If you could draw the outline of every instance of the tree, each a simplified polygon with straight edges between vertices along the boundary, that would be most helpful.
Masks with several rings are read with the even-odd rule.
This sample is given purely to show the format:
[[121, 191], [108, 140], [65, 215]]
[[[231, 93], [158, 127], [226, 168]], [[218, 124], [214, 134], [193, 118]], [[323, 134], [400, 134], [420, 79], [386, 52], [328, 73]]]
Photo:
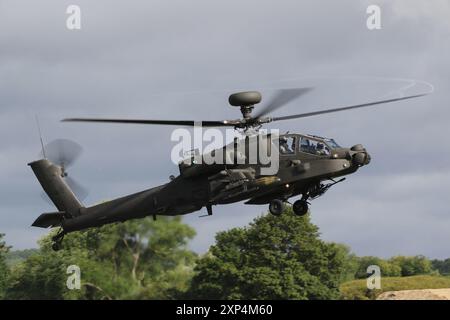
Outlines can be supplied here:
[[38, 252], [38, 249], [32, 249], [14, 250], [10, 250], [6, 255], [6, 264], [10, 267], [11, 267], [21, 262], [22, 262], [32, 255]]
[[360, 267], [359, 260], [359, 259], [355, 254], [351, 252], [351, 248], [349, 246], [342, 244], [336, 244], [336, 246], [337, 250], [341, 250], [342, 251], [341, 255], [345, 257], [343, 269], [345, 270], [341, 275], [340, 283], [341, 281], [341, 283], [349, 281], [354, 280], [359, 267]]
[[368, 265], [378, 265], [380, 268], [382, 276], [390, 277], [407, 276], [429, 274], [432, 270], [432, 265], [430, 260], [423, 256], [419, 255], [417, 256], [399, 256], [393, 257], [387, 260], [381, 258], [369, 256], [358, 258], [359, 266], [355, 276], [358, 279], [367, 278], [368, 274], [366, 272]]
[[359, 265], [354, 278], [360, 279], [364, 279], [368, 277], [367, 268], [372, 265], [380, 266], [381, 275], [386, 277], [390, 277], [401, 276], [401, 267], [397, 264], [393, 262], [382, 259], [377, 257], [370, 256], [361, 257], [357, 258]]
[[6, 257], [5, 257], [8, 252], [10, 247], [6, 246], [6, 244], [4, 240], [3, 241], [4, 234], [0, 233], [0, 299], [3, 298], [5, 289], [7, 284], [8, 277], [9, 271], [6, 262]]
[[57, 254], [48, 252], [47, 254], [37, 254], [30, 257], [25, 261], [14, 266], [11, 272], [10, 280], [5, 295], [6, 299], [31, 299], [35, 300], [40, 299], [62, 299], [64, 291], [66, 290], [65, 285], [66, 271], [64, 267], [65, 263]]
[[422, 255], [409, 257], [405, 256], [397, 256], [390, 259], [391, 262], [397, 264], [401, 269], [401, 276], [408, 276], [425, 274], [429, 274], [432, 270], [432, 266], [431, 261]]
[[[155, 221], [148, 219], [134, 220], [69, 234], [64, 238], [64, 250], [54, 252], [51, 248], [51, 238], [54, 232], [40, 240], [40, 253], [32, 256], [15, 267], [11, 283], [7, 291], [7, 297], [15, 299], [138, 299], [171, 298], [186, 290], [193, 271], [193, 265], [196, 257], [194, 253], [186, 249], [187, 241], [195, 236], [195, 231], [190, 227], [182, 223], [180, 218], [168, 218], [162, 217]], [[81, 290], [70, 290], [66, 287], [67, 269], [71, 265], [77, 265], [81, 271]]]
[[257, 218], [247, 227], [217, 233], [215, 245], [211, 246], [209, 252], [199, 260], [195, 269], [196, 273], [186, 297], [193, 299], [331, 299], [339, 297], [339, 285], [349, 263], [348, 251], [341, 246], [331, 243], [327, 243], [319, 239], [318, 228], [310, 222], [309, 216], [299, 217], [294, 215], [291, 208], [287, 208], [281, 216], [264, 215]]
[[431, 261], [433, 269], [438, 271], [440, 274], [445, 275], [450, 275], [450, 258], [446, 258], [448, 259], [442, 260], [435, 259]]

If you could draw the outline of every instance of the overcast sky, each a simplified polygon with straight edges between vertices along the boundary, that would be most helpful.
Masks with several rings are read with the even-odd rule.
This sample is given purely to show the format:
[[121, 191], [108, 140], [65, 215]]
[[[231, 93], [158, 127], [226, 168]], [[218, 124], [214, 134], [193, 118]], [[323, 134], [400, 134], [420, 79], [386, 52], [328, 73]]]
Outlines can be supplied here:
[[[426, 97], [373, 108], [271, 124], [267, 127], [334, 137], [341, 145], [348, 146], [361, 142], [370, 151], [372, 162], [312, 203], [312, 219], [320, 228], [324, 239], [347, 244], [359, 255], [377, 255], [382, 256], [423, 254], [433, 258], [450, 257], [450, 214], [449, 205], [450, 175], [449, 110], [450, 4], [447, 0], [335, 1], [190, 0], [130, 1], [44, 0], [36, 1], [0, 0], [0, 232], [6, 233], [7, 242], [17, 249], [35, 247], [37, 239], [49, 231], [29, 226], [39, 214], [55, 210], [40, 197], [41, 189], [27, 163], [38, 158], [40, 147], [34, 116], [39, 115], [45, 141], [66, 137], [82, 144], [85, 152], [69, 173], [90, 189], [87, 205], [168, 182], [169, 174], [177, 174], [177, 167], [169, 161], [171, 149], [175, 144], [170, 141], [171, 127], [59, 123], [60, 119], [73, 116], [134, 117], [162, 119], [232, 119], [239, 116], [238, 111], [227, 105], [228, 95], [237, 90], [260, 90], [266, 99], [279, 87], [315, 86], [315, 91], [275, 113], [284, 115], [366, 101], [396, 94], [411, 82], [398, 79], [415, 79], [432, 83], [436, 92]], [[215, 208], [213, 217], [197, 218], [205, 212], [192, 213], [184, 220], [196, 228], [198, 234], [190, 246], [198, 252], [206, 252], [217, 231], [245, 225], [266, 210], [266, 206], [249, 206], [240, 203]], [[81, 30], [70, 31], [66, 27], [66, 9], [71, 3], [81, 7]], [[381, 7], [381, 29], [369, 31], [366, 26], [366, 7], [374, 3]], [[417, 85], [408, 92], [427, 91], [427, 86]]]

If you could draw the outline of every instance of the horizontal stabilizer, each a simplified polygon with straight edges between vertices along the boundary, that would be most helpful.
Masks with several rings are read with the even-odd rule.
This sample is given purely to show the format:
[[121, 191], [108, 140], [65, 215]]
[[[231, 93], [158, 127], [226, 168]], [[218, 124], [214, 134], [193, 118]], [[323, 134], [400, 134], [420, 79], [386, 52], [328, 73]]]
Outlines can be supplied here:
[[63, 216], [64, 216], [64, 212], [54, 212], [52, 213], [44, 213], [39, 216], [33, 223], [32, 226], [36, 227], [47, 228], [52, 227], [56, 227], [61, 225]]

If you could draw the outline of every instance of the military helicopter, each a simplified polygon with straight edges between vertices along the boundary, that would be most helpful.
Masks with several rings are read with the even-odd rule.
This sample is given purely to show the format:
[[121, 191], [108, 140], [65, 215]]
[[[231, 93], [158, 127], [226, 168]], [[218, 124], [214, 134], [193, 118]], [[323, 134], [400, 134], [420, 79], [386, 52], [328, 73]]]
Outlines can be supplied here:
[[[176, 177], [172, 176], [168, 183], [140, 192], [88, 207], [83, 206], [76, 194], [77, 184], [68, 178], [66, 168], [79, 155], [80, 149], [76, 144], [67, 142], [52, 143], [43, 148], [43, 159], [29, 163], [42, 187], [53, 203], [58, 211], [41, 214], [32, 225], [36, 227], [61, 227], [59, 232], [53, 239], [53, 250], [61, 249], [64, 235], [71, 232], [152, 215], [155, 220], [158, 215], [168, 216], [189, 214], [205, 207], [209, 216], [213, 214], [212, 206], [237, 202], [246, 200], [245, 204], [268, 204], [270, 213], [276, 216], [281, 215], [292, 197], [301, 196], [292, 205], [293, 212], [300, 217], [308, 213], [309, 201], [321, 196], [332, 186], [345, 180], [344, 176], [355, 172], [361, 167], [369, 164], [371, 157], [365, 148], [359, 143], [349, 148], [340, 146], [334, 139], [299, 133], [290, 133], [275, 135], [258, 133], [261, 126], [271, 122], [302, 118], [389, 103], [423, 96], [428, 93], [411, 95], [359, 104], [285, 116], [274, 117], [266, 116], [271, 112], [289, 103], [308, 92], [311, 88], [280, 89], [269, 102], [252, 115], [252, 111], [262, 98], [260, 93], [256, 91], [240, 92], [229, 95], [229, 105], [240, 108], [243, 117], [235, 120], [201, 121], [202, 127], [231, 127], [243, 133], [243, 139], [236, 138], [231, 144], [209, 152], [210, 156], [218, 153], [234, 160], [210, 164], [201, 161], [204, 155], [193, 154], [178, 164], [180, 174]], [[268, 175], [263, 173], [264, 165], [258, 160], [254, 162], [249, 161], [251, 150], [255, 143], [253, 138], [263, 136], [266, 140], [266, 144], [262, 144], [268, 153], [276, 153], [278, 165], [277, 171]], [[61, 121], [70, 122], [116, 123], [184, 126], [194, 126], [198, 121], [176, 120], [151, 120], [80, 118], [69, 118]]]

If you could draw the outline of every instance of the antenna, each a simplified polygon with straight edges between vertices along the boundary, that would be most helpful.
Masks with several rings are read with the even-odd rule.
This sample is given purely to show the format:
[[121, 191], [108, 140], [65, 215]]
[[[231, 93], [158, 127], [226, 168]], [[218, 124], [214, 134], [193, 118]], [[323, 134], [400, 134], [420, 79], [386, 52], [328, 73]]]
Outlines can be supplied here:
[[41, 146], [42, 150], [43, 157], [46, 158], [45, 150], [42, 136], [39, 120], [37, 115], [35, 115], [35, 117], [37, 125], [39, 135], [40, 139]]

